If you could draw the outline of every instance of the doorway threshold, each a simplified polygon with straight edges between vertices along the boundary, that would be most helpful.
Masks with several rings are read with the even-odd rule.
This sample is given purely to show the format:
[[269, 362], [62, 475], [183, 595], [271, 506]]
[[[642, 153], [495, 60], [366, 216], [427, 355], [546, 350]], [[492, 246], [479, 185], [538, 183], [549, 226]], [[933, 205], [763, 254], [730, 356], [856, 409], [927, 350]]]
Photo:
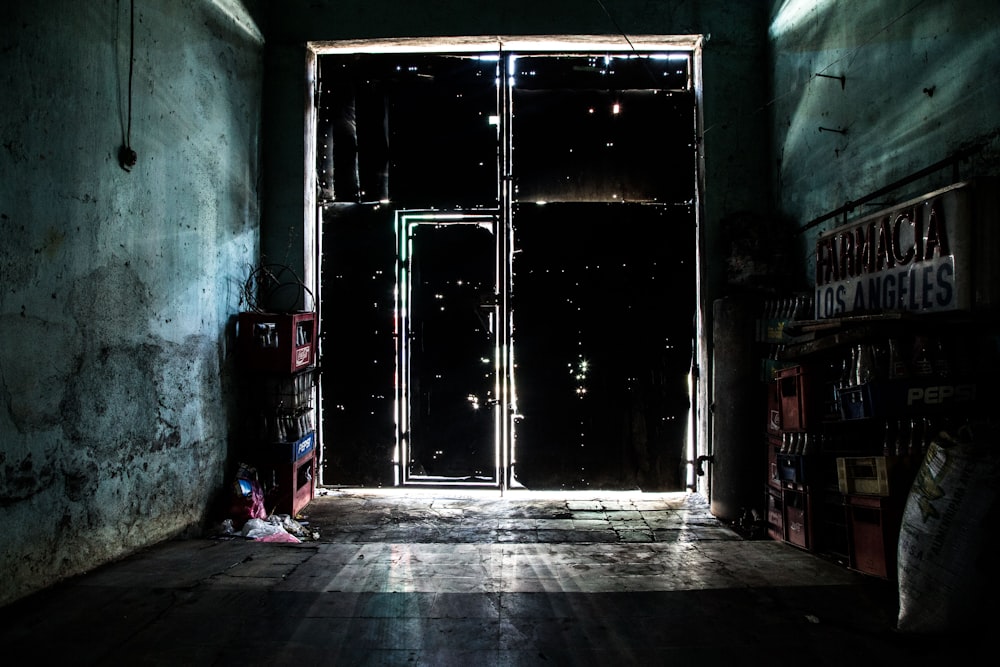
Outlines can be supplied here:
[[700, 495], [690, 490], [663, 492], [651, 492], [638, 489], [630, 490], [535, 490], [523, 488], [515, 488], [501, 489], [493, 487], [488, 488], [458, 487], [450, 485], [434, 487], [425, 486], [377, 487], [332, 486], [317, 486], [316, 497], [339, 496], [360, 496], [394, 498], [420, 497], [461, 498], [513, 498], [525, 500], [591, 500], [595, 499], [624, 501], [640, 500], [678, 499]]

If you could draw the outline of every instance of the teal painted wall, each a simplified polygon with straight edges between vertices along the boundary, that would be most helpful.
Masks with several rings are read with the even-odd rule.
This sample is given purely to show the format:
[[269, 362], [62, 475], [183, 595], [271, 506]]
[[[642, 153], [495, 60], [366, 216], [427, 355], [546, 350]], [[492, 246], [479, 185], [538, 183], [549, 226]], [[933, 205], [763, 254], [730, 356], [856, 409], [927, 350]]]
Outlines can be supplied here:
[[[795, 229], [892, 184], [966, 149], [971, 153], [955, 166], [942, 169], [885, 194], [871, 204], [891, 205], [970, 177], [998, 174], [1000, 146], [1000, 4], [992, 0], [840, 2], [829, 0], [778, 0], [772, 3], [768, 32], [773, 51], [774, 85], [770, 105], [775, 130], [773, 151], [775, 206], [779, 215]], [[816, 234], [846, 221], [843, 215], [795, 233], [806, 278], [812, 279]], [[848, 219], [880, 210], [868, 203], [845, 213]], [[847, 132], [820, 131], [821, 127]]]
[[117, 157], [128, 127], [129, 2], [120, 0], [48, 0], [44, 2], [4, 2], [0, 8], [0, 82], [5, 100], [0, 110], [0, 506], [4, 511], [4, 536], [0, 552], [0, 604], [163, 539], [200, 528], [227, 474], [231, 413], [228, 399], [230, 319], [240, 306], [239, 286], [259, 254], [258, 196], [262, 37], [239, 2], [212, 0], [136, 2], [131, 144], [139, 159], [129, 173], [120, 167]]

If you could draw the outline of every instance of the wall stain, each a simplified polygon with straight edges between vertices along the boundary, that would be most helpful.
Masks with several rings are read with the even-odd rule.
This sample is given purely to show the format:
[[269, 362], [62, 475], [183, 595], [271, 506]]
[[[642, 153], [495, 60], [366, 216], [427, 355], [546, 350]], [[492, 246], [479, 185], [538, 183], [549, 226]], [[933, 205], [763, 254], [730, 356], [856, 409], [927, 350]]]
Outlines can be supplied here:
[[35, 466], [31, 452], [19, 461], [3, 462], [2, 468], [3, 474], [3, 480], [0, 484], [0, 507], [8, 507], [27, 500], [49, 489], [55, 477], [54, 469], [50, 463], [46, 463], [40, 466]]
[[63, 476], [64, 492], [67, 498], [73, 502], [81, 502], [90, 496], [99, 483], [99, 471], [97, 465], [92, 462], [88, 462], [84, 467], [71, 470], [65, 470]]
[[46, 232], [45, 236], [43, 240], [43, 244], [40, 248], [35, 250], [35, 254], [43, 253], [50, 259], [54, 258], [58, 252], [63, 247], [66, 237], [65, 232], [50, 228]]

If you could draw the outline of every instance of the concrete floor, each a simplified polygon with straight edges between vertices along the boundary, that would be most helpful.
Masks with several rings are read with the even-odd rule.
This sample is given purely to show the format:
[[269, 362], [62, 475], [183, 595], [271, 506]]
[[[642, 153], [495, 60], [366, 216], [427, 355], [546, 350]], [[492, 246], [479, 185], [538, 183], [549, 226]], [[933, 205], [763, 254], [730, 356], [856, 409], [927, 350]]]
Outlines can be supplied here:
[[924, 665], [968, 655], [975, 647], [943, 638], [903, 636], [894, 630], [897, 597], [892, 584], [850, 570], [787, 544], [766, 540], [747, 540], [712, 517], [701, 496], [681, 494], [539, 494], [466, 491], [408, 492], [325, 491], [304, 510], [302, 520], [319, 537], [296, 544], [263, 542], [216, 534], [200, 539], [170, 541], [0, 609], [0, 638], [11, 656], [23, 648], [35, 663], [84, 665], [447, 665], [485, 667], [496, 665], [831, 665]]

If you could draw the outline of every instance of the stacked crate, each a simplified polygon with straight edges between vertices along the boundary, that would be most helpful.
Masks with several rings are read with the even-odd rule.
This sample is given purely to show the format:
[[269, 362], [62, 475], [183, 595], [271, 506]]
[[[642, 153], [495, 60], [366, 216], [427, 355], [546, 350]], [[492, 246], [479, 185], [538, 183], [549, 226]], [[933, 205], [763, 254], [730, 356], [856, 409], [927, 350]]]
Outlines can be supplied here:
[[[903, 463], [897, 456], [865, 456], [861, 457], [841, 457], [837, 459], [839, 488], [844, 497], [847, 512], [850, 544], [850, 565], [852, 569], [886, 579], [894, 579], [896, 574], [896, 555], [902, 512], [908, 487], [908, 475], [901, 480], [899, 473]], [[898, 488], [904, 479], [907, 488]]]
[[757, 340], [766, 352], [762, 362], [761, 377], [767, 388], [767, 415], [766, 430], [767, 464], [765, 494], [765, 509], [768, 535], [773, 539], [786, 542], [807, 550], [814, 550], [816, 542], [814, 528], [818, 507], [815, 500], [817, 475], [816, 456], [809, 449], [810, 425], [818, 419], [811, 403], [813, 375], [808, 367], [782, 359], [782, 353], [791, 339], [785, 328], [797, 318], [808, 317], [811, 306], [807, 294], [766, 301], [757, 325]]
[[253, 416], [251, 450], [263, 483], [268, 511], [295, 516], [311, 501], [315, 494], [316, 472], [315, 390], [316, 386], [316, 321], [314, 313], [298, 313], [278, 314], [253, 312], [239, 314], [237, 338], [244, 370], [249, 373], [246, 390], [249, 415]]
[[780, 438], [771, 442], [769, 446], [777, 451], [768, 453], [775, 458], [775, 470], [768, 483], [775, 484], [780, 496], [782, 515], [782, 540], [796, 546], [811, 551], [816, 549], [815, 529], [820, 508], [817, 498], [818, 483], [820, 479], [817, 453], [811, 438], [818, 416], [813, 399], [812, 383], [815, 379], [809, 366], [796, 365], [776, 370], [774, 385], [780, 411], [781, 427]]
[[773, 540], [784, 541], [784, 507], [782, 497], [782, 488], [778, 471], [778, 463], [782, 442], [782, 417], [780, 396], [777, 383], [773, 380], [766, 382], [767, 394], [767, 417], [766, 436], [767, 458], [765, 507], [767, 527], [767, 533]]
[[[894, 579], [902, 511], [930, 437], [939, 432], [942, 424], [955, 423], [985, 410], [992, 393], [966, 363], [922, 363], [928, 344], [917, 345], [906, 341], [951, 340], [946, 348], [957, 349], [957, 343], [940, 332], [934, 336], [905, 330], [906, 323], [892, 317], [863, 324], [833, 323], [824, 334], [801, 335], [778, 360], [797, 364], [776, 369], [768, 390], [768, 515], [772, 537], [838, 560], [854, 570], [881, 578]], [[947, 353], [939, 353], [939, 359], [950, 359]]]

